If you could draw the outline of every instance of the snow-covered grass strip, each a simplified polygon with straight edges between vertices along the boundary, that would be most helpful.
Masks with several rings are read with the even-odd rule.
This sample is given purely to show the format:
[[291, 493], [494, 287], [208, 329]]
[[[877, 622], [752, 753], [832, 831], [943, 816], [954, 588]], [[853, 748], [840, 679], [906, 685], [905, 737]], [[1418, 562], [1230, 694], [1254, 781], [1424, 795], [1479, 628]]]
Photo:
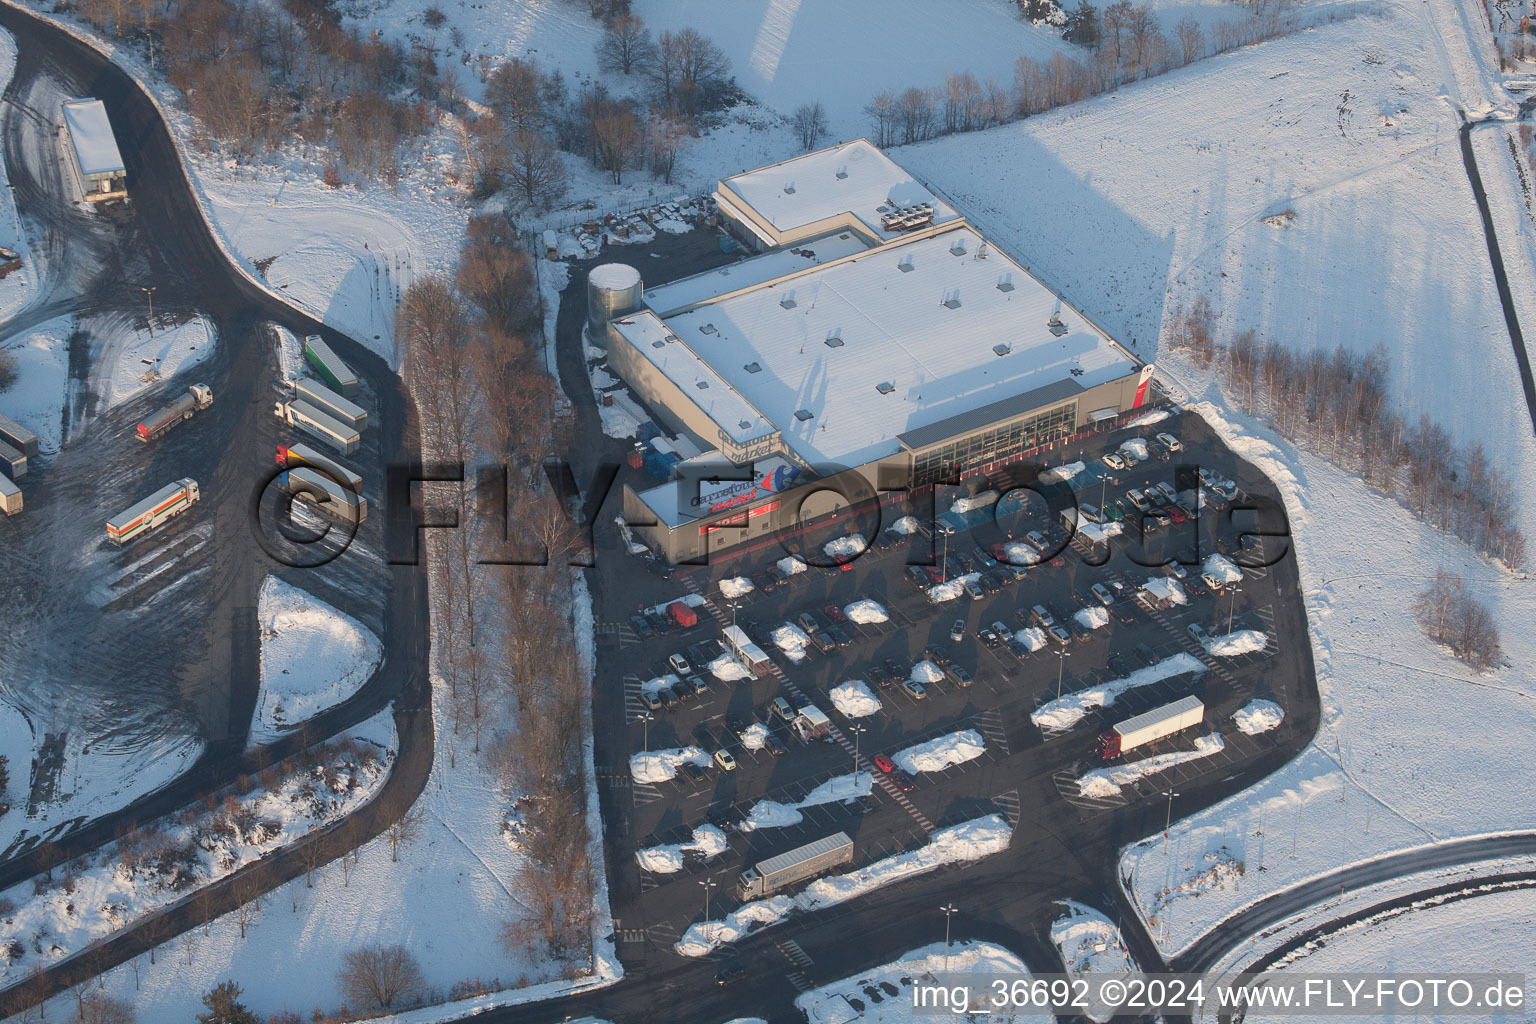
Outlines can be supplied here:
[[874, 624], [888, 621], [889, 616], [885, 608], [877, 602], [867, 599], [861, 599], [843, 607], [844, 613], [850, 621], [860, 624]]
[[720, 946], [738, 941], [757, 930], [770, 927], [794, 913], [806, 913], [830, 907], [948, 864], [979, 860], [1008, 848], [1012, 830], [1001, 816], [992, 814], [934, 832], [925, 847], [892, 856], [846, 874], [836, 875], [816, 880], [797, 896], [778, 895], [745, 904], [719, 921], [691, 925], [674, 947], [681, 956], [703, 957]]
[[1106, 798], [1116, 796], [1123, 786], [1132, 784], [1144, 777], [1158, 773], [1180, 764], [1208, 757], [1224, 749], [1224, 741], [1218, 731], [1197, 739], [1194, 750], [1169, 752], [1115, 766], [1085, 772], [1079, 779], [1079, 792], [1086, 797]]
[[1268, 635], [1264, 631], [1247, 629], [1234, 632], [1213, 638], [1207, 643], [1207, 649], [1213, 656], [1224, 657], [1231, 657], [1263, 651], [1268, 643]]
[[984, 740], [976, 730], [961, 730], [904, 749], [891, 756], [898, 768], [913, 774], [932, 771], [941, 771], [958, 764], [978, 758], [985, 752]]
[[1206, 671], [1206, 665], [1188, 653], [1181, 652], [1151, 666], [1140, 669], [1123, 678], [1110, 681], [1089, 689], [1073, 692], [1044, 704], [1031, 714], [1031, 721], [1041, 730], [1062, 731], [1071, 729], [1092, 709], [1111, 706], [1119, 695], [1132, 689], [1186, 673], [1199, 674]]
[[636, 859], [642, 869], [657, 874], [674, 873], [682, 869], [686, 854], [693, 853], [704, 859], [720, 855], [729, 848], [724, 831], [713, 825], [703, 824], [694, 828], [692, 841], [679, 844], [665, 844], [636, 850]]
[[1039, 475], [1040, 479], [1047, 482], [1066, 482], [1084, 471], [1086, 465], [1081, 461], [1075, 461], [1056, 467], [1047, 469]]
[[959, 514], [965, 513], [989, 506], [997, 501], [999, 497], [998, 492], [991, 490], [986, 490], [974, 495], [957, 498], [952, 504], [950, 511]]
[[710, 757], [695, 745], [683, 748], [672, 748], [634, 754], [630, 759], [631, 774], [634, 781], [641, 783], [657, 783], [673, 779], [684, 763], [693, 763], [702, 767], [710, 764]]
[[1284, 719], [1284, 710], [1278, 703], [1255, 697], [1233, 714], [1232, 719], [1238, 730], [1247, 735], [1258, 735], [1272, 730], [1278, 727]]
[[844, 716], [851, 719], [873, 715], [881, 709], [881, 702], [862, 680], [848, 680], [832, 688], [828, 693], [835, 709]]
[[1162, 422], [1170, 417], [1171, 413], [1165, 409], [1156, 409], [1131, 420], [1126, 426], [1132, 428], [1140, 428]]

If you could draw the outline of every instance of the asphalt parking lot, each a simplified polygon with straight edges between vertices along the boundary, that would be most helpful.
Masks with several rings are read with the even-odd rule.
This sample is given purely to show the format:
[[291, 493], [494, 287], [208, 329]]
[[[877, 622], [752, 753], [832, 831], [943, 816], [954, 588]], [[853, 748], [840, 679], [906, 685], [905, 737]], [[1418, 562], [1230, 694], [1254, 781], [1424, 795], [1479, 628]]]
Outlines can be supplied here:
[[[807, 555], [850, 529], [849, 521], [830, 522], [753, 551], [727, 551], [706, 565], [663, 573], [643, 559], [620, 555], [606, 563], [604, 591], [621, 584], [633, 606], [614, 609], [599, 624], [601, 677], [613, 681], [624, 751], [720, 745], [734, 756], [735, 771], [711, 763], [703, 777], [636, 784], [616, 757], [607, 758], [606, 781], [628, 792], [615, 870], [636, 873], [637, 905], [624, 910], [653, 946], [668, 944], [704, 914], [704, 879], [714, 880], [709, 907], [713, 917], [736, 907], [731, 885], [746, 865], [841, 830], [854, 839], [857, 865], [920, 845], [934, 829], [996, 811], [1017, 823], [1109, 814], [1133, 801], [1158, 800], [1170, 789], [1230, 772], [1274, 749], [1276, 733], [1246, 736], [1233, 727], [1229, 716], [1255, 696], [1288, 706], [1307, 666], [1288, 655], [1300, 622], [1285, 537], [1268, 536], [1243, 549], [1243, 532], [1284, 533], [1273, 492], [1194, 419], [1176, 416], [1144, 430], [1101, 435], [1070, 486], [1078, 501], [1102, 506], [1202, 465], [1233, 486], [1224, 508], [1112, 542], [1108, 551], [1072, 544], [976, 599], [966, 596], [935, 604], [909, 578], [909, 565], [932, 564], [940, 578], [952, 578], [979, 559], [975, 549], [1045, 530], [1060, 511], [1036, 500], [982, 526], [945, 535], [930, 522], [911, 536], [872, 546], [847, 569], [811, 567], [768, 589], [728, 601], [718, 589], [721, 579], [759, 574], [794, 549]], [[1102, 764], [1092, 750], [1093, 738], [1110, 725], [1188, 694], [1200, 696], [1207, 708], [1203, 727], [1139, 748], [1127, 760], [1194, 747], [1195, 737], [1218, 729], [1226, 742], [1222, 751], [1147, 777], [1109, 798], [1081, 795], [1078, 775]], [[641, 696], [644, 682], [672, 672], [667, 657], [722, 635], [722, 626], [741, 626], [774, 662], [756, 678], [732, 683], [709, 679], [709, 692], [649, 711]], [[1031, 607], [1044, 604], [1059, 621], [1091, 602], [1093, 584], [1119, 585], [1107, 626], [1022, 656], [980, 640], [977, 630], [995, 621], [1022, 630]], [[1129, 690], [1064, 733], [1041, 732], [1029, 715], [1059, 694], [1087, 689], [1181, 652], [1198, 658], [1207, 668]], [[1219, 594], [1194, 583], [1187, 604], [1144, 608], [1132, 595], [1146, 581], [1175, 570], [1140, 565], [1220, 550], [1244, 567], [1242, 583]], [[907, 793], [874, 766], [873, 758], [968, 728], [984, 739], [984, 755], [939, 772], [920, 772]], [[839, 623], [849, 642], [822, 652], [812, 643], [796, 661], [773, 645], [771, 631], [809, 611], [823, 627], [832, 624], [827, 611], [864, 598], [883, 605], [890, 621], [874, 624]], [[799, 824], [743, 832], [738, 826], [760, 799], [792, 805], [828, 779], [853, 773], [857, 769], [873, 782], [867, 797], [803, 808]], [[711, 820], [725, 826], [729, 850], [706, 861], [690, 854], [681, 873], [640, 871], [633, 854], [639, 847], [688, 842], [695, 827]], [[974, 679], [967, 687], [946, 675], [918, 699], [895, 682], [876, 684], [888, 661], [905, 677], [933, 643]], [[1183, 452], [1116, 471], [1092, 460], [1132, 437], [1151, 437], [1160, 430], [1186, 437]], [[703, 598], [696, 625], [644, 637], [627, 615], [689, 594]], [[776, 697], [818, 706], [831, 719], [831, 736], [803, 741], [769, 709]], [[1188, 628], [1192, 622], [1214, 636], [1245, 627], [1269, 634], [1264, 650], [1232, 657], [1212, 657]], [[827, 691], [847, 679], [865, 680], [882, 705], [873, 715], [849, 720], [835, 709]], [[764, 723], [784, 749], [748, 749], [726, 723]], [[938, 511], [964, 490], [940, 489]], [[949, 638], [956, 618], [966, 623], [963, 641]], [[1184, 566], [1186, 585], [1199, 579], [1199, 564]], [[884, 527], [908, 509], [883, 508]], [[1076, 449], [1051, 461], [1077, 460]]]

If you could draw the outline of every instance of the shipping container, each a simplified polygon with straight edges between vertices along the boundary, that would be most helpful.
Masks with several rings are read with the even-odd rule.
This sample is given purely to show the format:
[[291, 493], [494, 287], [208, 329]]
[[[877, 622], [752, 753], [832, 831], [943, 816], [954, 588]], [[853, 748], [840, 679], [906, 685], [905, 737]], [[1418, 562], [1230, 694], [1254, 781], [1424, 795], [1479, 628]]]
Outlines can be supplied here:
[[350, 489], [311, 468], [299, 467], [282, 474], [278, 478], [278, 486], [292, 497], [302, 499], [313, 506], [319, 513], [343, 522], [360, 524], [367, 519], [367, 501]]
[[196, 480], [184, 478], [166, 486], [122, 513], [106, 521], [107, 538], [120, 545], [158, 526], [179, 515], [200, 499], [200, 491]]
[[814, 876], [833, 867], [851, 862], [853, 857], [853, 842], [844, 832], [837, 833], [777, 856], [768, 858], [743, 872], [738, 880], [737, 895], [743, 901], [759, 899], [787, 886]]
[[0, 470], [14, 482], [28, 472], [27, 458], [24, 454], [4, 442], [0, 442]]
[[329, 458], [304, 443], [295, 443], [291, 445], [281, 445], [277, 447], [276, 464], [290, 468], [312, 467], [324, 475], [328, 474], [347, 486], [350, 490], [361, 494], [363, 483], [362, 477], [340, 463]]
[[339, 422], [346, 424], [359, 431], [366, 430], [368, 415], [364, 409], [332, 390], [314, 378], [302, 377], [292, 382], [294, 398], [308, 403]]
[[338, 358], [319, 335], [308, 335], [304, 342], [304, 356], [307, 363], [326, 384], [337, 393], [348, 399], [356, 398], [358, 391], [358, 379], [344, 362]]
[[358, 431], [343, 424], [302, 401], [284, 402], [277, 403], [274, 411], [278, 418], [322, 441], [342, 455], [353, 455], [361, 445]]
[[6, 477], [0, 475], [0, 510], [7, 515], [14, 515], [22, 511], [23, 505], [23, 498], [21, 489]]
[[30, 458], [38, 456], [38, 440], [36, 434], [5, 416], [0, 414], [0, 441], [5, 443], [18, 450], [24, 455]]

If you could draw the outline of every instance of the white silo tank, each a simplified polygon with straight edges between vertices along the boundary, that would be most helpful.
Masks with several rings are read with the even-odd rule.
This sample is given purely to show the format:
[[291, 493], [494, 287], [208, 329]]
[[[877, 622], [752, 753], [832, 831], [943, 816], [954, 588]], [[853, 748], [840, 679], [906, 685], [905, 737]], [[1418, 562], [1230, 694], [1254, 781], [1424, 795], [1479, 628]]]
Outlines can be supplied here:
[[639, 271], [630, 265], [619, 263], [607, 263], [593, 268], [589, 274], [587, 285], [589, 306], [588, 337], [594, 344], [603, 345], [606, 340], [606, 327], [609, 320], [637, 310], [642, 306], [643, 284]]

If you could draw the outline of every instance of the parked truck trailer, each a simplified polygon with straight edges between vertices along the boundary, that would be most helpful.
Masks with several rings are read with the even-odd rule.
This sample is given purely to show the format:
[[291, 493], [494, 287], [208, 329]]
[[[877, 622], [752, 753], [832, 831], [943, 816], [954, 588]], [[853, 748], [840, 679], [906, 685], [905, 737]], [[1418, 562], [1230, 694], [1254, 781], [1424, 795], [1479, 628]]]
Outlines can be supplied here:
[[332, 418], [359, 431], [366, 430], [368, 415], [364, 409], [342, 396], [314, 378], [300, 377], [291, 383], [294, 399], [306, 402]]
[[28, 464], [26, 455], [4, 442], [0, 442], [0, 472], [14, 481], [27, 474]]
[[17, 514], [23, 510], [23, 498], [21, 489], [9, 479], [0, 474], [0, 510], [8, 516]]
[[740, 874], [737, 889], [738, 897], [744, 901], [763, 898], [785, 887], [820, 874], [831, 868], [852, 862], [853, 856], [853, 842], [844, 832], [838, 832], [780, 855], [764, 859]]
[[38, 438], [33, 432], [5, 416], [0, 414], [0, 441], [5, 443], [18, 450], [24, 455], [30, 458], [38, 456]]
[[363, 484], [362, 477], [338, 462], [326, 457], [308, 445], [301, 442], [290, 445], [278, 445], [276, 453], [276, 461], [278, 465], [290, 468], [309, 467], [342, 483], [355, 493], [361, 493]]
[[278, 487], [294, 498], [303, 498], [322, 514], [339, 521], [358, 525], [367, 519], [367, 500], [339, 482], [311, 468], [299, 467], [278, 475]]
[[210, 407], [213, 402], [212, 390], [205, 384], [195, 384], [188, 387], [185, 393], [136, 425], [136, 435], [139, 441], [145, 443], [157, 439], [176, 425], [189, 418], [196, 412]]
[[275, 415], [289, 425], [301, 430], [325, 443], [340, 454], [352, 456], [360, 447], [360, 435], [358, 431], [337, 421], [306, 402], [296, 400], [289, 402], [277, 402], [275, 409]]
[[200, 499], [199, 485], [192, 478], [184, 478], [162, 488], [119, 515], [106, 522], [107, 539], [121, 545], [181, 514]]
[[304, 340], [304, 356], [307, 363], [326, 384], [337, 393], [348, 399], [356, 398], [358, 391], [358, 382], [356, 376], [344, 362], [339, 359], [319, 335], [308, 335]]
[[1098, 753], [1103, 760], [1110, 760], [1143, 745], [1198, 725], [1203, 721], [1205, 707], [1202, 701], [1193, 696], [1187, 696], [1177, 701], [1130, 718], [1102, 734], [1097, 741]]

